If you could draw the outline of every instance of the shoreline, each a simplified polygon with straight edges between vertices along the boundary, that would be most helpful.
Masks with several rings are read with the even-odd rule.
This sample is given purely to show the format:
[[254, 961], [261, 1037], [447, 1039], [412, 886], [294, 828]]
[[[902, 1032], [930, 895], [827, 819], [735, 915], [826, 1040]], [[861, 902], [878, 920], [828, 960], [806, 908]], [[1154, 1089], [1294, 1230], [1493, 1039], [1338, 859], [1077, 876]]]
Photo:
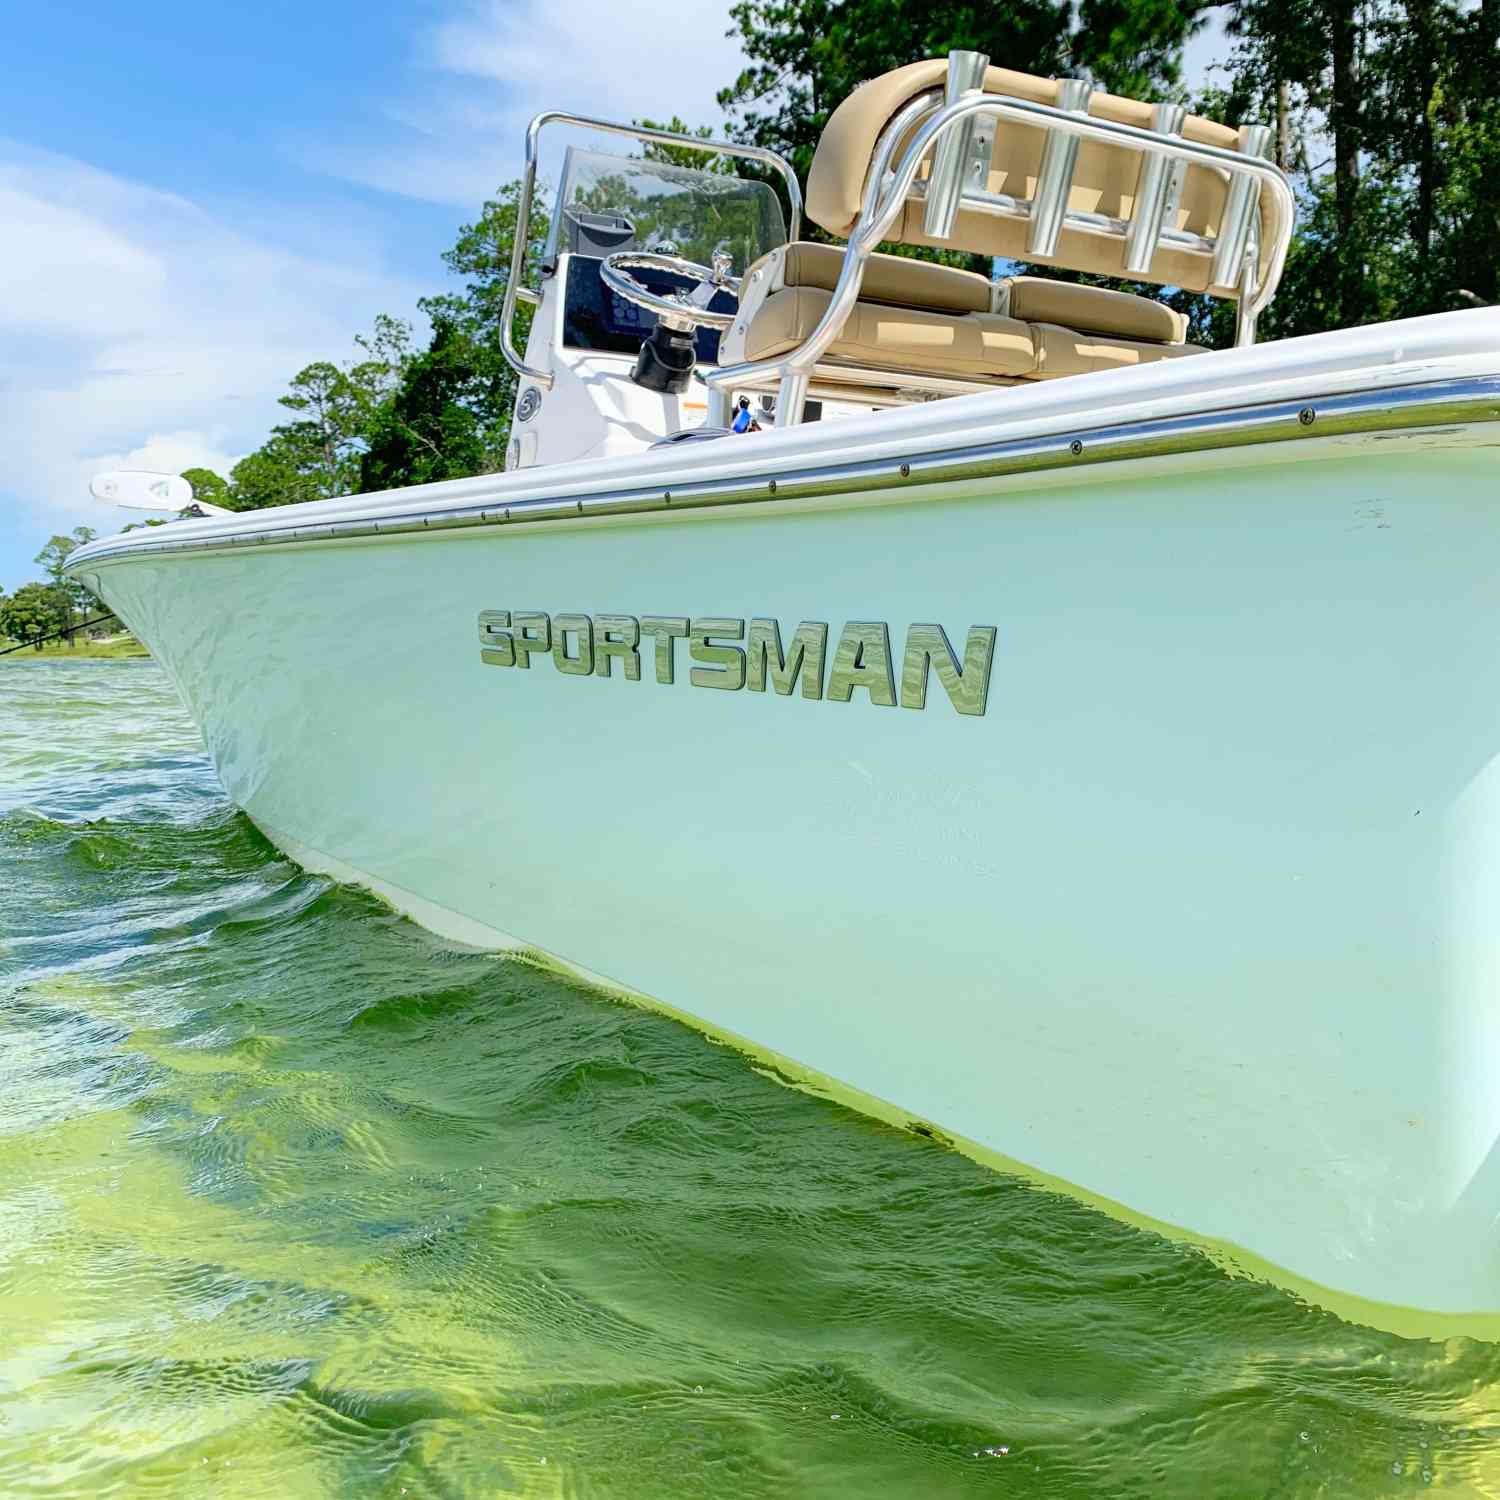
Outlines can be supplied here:
[[[136, 640], [117, 640], [68, 646], [65, 642], [50, 643], [38, 651], [29, 647], [0, 656], [0, 668], [24, 662], [91, 661], [140, 661], [151, 660], [149, 651]], [[0, 649], [4, 649], [10, 643], [0, 642]]]

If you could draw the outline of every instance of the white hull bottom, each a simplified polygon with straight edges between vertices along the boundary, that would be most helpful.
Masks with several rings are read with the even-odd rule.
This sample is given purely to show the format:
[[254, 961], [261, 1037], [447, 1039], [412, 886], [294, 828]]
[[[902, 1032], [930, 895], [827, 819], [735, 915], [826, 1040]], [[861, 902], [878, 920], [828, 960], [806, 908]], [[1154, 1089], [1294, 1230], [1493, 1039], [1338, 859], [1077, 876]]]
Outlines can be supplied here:
[[[886, 1119], [926, 1121], [983, 1160], [1025, 1168], [1137, 1222], [1171, 1228], [1348, 1315], [1406, 1333], [1500, 1335], [1500, 547], [1493, 448], [1455, 426], [938, 487], [386, 536], [160, 553], [152, 536], [90, 549], [81, 571], [149, 645], [185, 695], [232, 799], [302, 863], [369, 886], [428, 926], [464, 942], [538, 952], [757, 1050], [803, 1081], [836, 1080]], [[958, 714], [934, 675], [924, 709], [692, 685], [686, 641], [675, 644], [675, 681], [658, 682], [645, 641], [640, 679], [568, 673], [540, 653], [526, 670], [481, 662], [476, 623], [484, 610], [779, 619], [784, 642], [800, 621], [848, 622], [887, 621], [897, 655], [911, 623], [940, 621], [959, 650], [971, 625], [997, 628], [987, 712]], [[992, 409], [976, 397], [888, 422], [885, 432]], [[769, 434], [756, 454], [832, 439]], [[1085, 376], [1081, 394], [1127, 388]]]
[[265, 838], [306, 871], [370, 891], [393, 909], [445, 940], [553, 969], [621, 1001], [657, 1011], [739, 1051], [783, 1084], [832, 1100], [899, 1129], [913, 1130], [986, 1166], [1081, 1201], [1135, 1227], [1196, 1246], [1227, 1273], [1264, 1280], [1351, 1320], [1409, 1337], [1435, 1339], [1454, 1337], [1500, 1339], [1500, 1314], [1441, 1312], [1374, 1301], [1304, 1278], [1245, 1249], [1243, 1245], [1198, 1233], [1181, 1225], [1161, 1221], [962, 1136], [956, 1136], [920, 1116], [756, 1043], [551, 953], [536, 948], [501, 930], [413, 894], [252, 819]]

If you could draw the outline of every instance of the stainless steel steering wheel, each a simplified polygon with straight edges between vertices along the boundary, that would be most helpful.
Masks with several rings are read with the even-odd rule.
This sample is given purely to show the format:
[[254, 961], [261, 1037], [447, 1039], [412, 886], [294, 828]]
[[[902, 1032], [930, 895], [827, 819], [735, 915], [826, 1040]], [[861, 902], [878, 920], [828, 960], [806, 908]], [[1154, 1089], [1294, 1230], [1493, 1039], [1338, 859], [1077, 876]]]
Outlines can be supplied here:
[[[733, 324], [735, 314], [709, 310], [708, 304], [720, 289], [739, 297], [740, 280], [729, 274], [732, 262], [728, 255], [715, 254], [711, 268], [668, 254], [627, 250], [606, 257], [599, 268], [602, 280], [615, 294], [652, 313], [669, 328], [686, 331], [699, 327], [725, 331]], [[663, 295], [651, 291], [629, 273], [631, 269], [650, 269], [697, 280], [699, 284], [691, 291]]]

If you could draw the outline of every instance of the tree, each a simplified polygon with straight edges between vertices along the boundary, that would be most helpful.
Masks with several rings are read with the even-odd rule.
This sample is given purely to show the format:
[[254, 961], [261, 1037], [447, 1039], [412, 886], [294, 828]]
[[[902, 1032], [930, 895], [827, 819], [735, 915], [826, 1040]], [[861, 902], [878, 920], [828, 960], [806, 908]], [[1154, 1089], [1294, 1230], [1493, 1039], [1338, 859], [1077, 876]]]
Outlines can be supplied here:
[[67, 629], [69, 645], [74, 645], [73, 618], [75, 612], [87, 613], [94, 597], [84, 585], [66, 576], [65, 568], [68, 557], [80, 546], [92, 541], [98, 533], [86, 526], [78, 526], [68, 536], [53, 535], [33, 561], [46, 572], [62, 618], [60, 628]]
[[[1500, 227], [1500, 117], [1494, 104], [1500, 83], [1500, 0], [1484, 0], [1475, 8], [1454, 0], [1389, 0], [1368, 7], [1349, 0], [1234, 0], [1229, 29], [1240, 41], [1230, 65], [1231, 89], [1241, 119], [1276, 120], [1280, 164], [1295, 171], [1303, 213], [1282, 293], [1262, 326], [1270, 333], [1308, 332], [1496, 300], [1496, 243]], [[1330, 145], [1326, 160], [1308, 161]]]
[[329, 361], [314, 361], [295, 375], [280, 402], [296, 419], [275, 426], [264, 444], [236, 464], [227, 481], [205, 469], [184, 472], [200, 497], [237, 511], [287, 505], [350, 494], [359, 486], [361, 465], [378, 412], [394, 391], [411, 356], [411, 325], [382, 314], [370, 334], [355, 337], [361, 357], [342, 368]]
[[1181, 92], [1183, 50], [1187, 41], [1205, 26], [1207, 6], [1200, 0], [1080, 0], [1078, 27], [1070, 46], [1073, 69], [1088, 75], [1100, 88], [1129, 97], [1152, 101], [1172, 99]]
[[[501, 350], [501, 324], [518, 216], [521, 183], [512, 181], [486, 203], [476, 222], [461, 227], [456, 242], [443, 257], [451, 273], [466, 278], [463, 290], [426, 297], [419, 304], [435, 330], [426, 352], [405, 362], [393, 389], [373, 410], [369, 424], [369, 451], [360, 466], [359, 488], [365, 490], [498, 470], [503, 466], [518, 382]], [[525, 272], [528, 284], [535, 284], [550, 220], [538, 192], [531, 205]], [[517, 303], [514, 339], [523, 349], [533, 316], [530, 305]]]
[[1234, 59], [1237, 93], [1251, 100], [1259, 117], [1266, 118], [1295, 91], [1320, 115], [1333, 144], [1333, 232], [1345, 254], [1328, 267], [1333, 295], [1330, 305], [1343, 325], [1361, 322], [1359, 264], [1364, 238], [1358, 210], [1365, 121], [1364, 43], [1357, 0], [1234, 0], [1227, 28], [1240, 41]]
[[317, 361], [305, 367], [292, 379], [288, 394], [280, 398], [281, 405], [299, 414], [300, 420], [278, 426], [272, 432], [282, 438], [286, 450], [297, 455], [297, 466], [311, 481], [320, 498], [332, 498], [352, 491], [357, 476], [362, 420], [366, 414], [347, 374], [328, 361]]
[[355, 342], [364, 355], [348, 371], [353, 396], [360, 408], [362, 428], [367, 434], [375, 413], [383, 402], [394, 393], [414, 355], [411, 324], [382, 313], [376, 317], [373, 333], [356, 335]]
[[229, 488], [233, 509], [244, 510], [287, 505], [324, 498], [318, 488], [315, 474], [309, 471], [309, 455], [305, 445], [278, 427], [260, 448], [237, 463], [230, 473]]
[[231, 509], [235, 508], [229, 483], [214, 471], [201, 467], [195, 467], [182, 470], [181, 477], [191, 485], [195, 499], [217, 506]]
[[[346, 366], [318, 360], [298, 372], [280, 402], [295, 418], [274, 427], [264, 444], [237, 463], [226, 481], [204, 469], [187, 475], [201, 497], [237, 510], [296, 504], [371, 489], [495, 470], [503, 466], [517, 382], [501, 351], [500, 324], [516, 223], [520, 184], [510, 183], [485, 205], [476, 223], [462, 226], [455, 244], [444, 256], [450, 270], [468, 279], [462, 290], [425, 298], [419, 304], [434, 330], [426, 351], [414, 352], [410, 324], [388, 316], [377, 317], [372, 333], [355, 338], [360, 356]], [[528, 251], [528, 278], [536, 276], [549, 219], [538, 197], [533, 199]], [[520, 304], [515, 321], [517, 341], [523, 345], [532, 317], [530, 306]]]
[[[1069, 29], [1073, 8], [1069, 0], [1016, 0], [1003, 6], [976, 7], [963, 0], [738, 0], [729, 11], [749, 64], [717, 100], [730, 116], [733, 137], [776, 150], [789, 159], [805, 183], [818, 141], [833, 110], [862, 82], [916, 60], [942, 57], [956, 49], [977, 50], [1005, 68], [1046, 75], [1086, 72], [1099, 86], [1153, 100], [1180, 93], [1182, 47], [1204, 23], [1204, 0], [1082, 0], [1077, 31]], [[933, 248], [887, 243], [881, 251], [952, 264], [990, 274], [990, 257]]]
[[[1275, 158], [1294, 178], [1302, 214], [1279, 297], [1261, 321], [1262, 337], [1284, 336], [1500, 299], [1500, 110], [1500, 0], [1230, 0], [1229, 28], [1238, 43], [1220, 84], [1201, 92], [1194, 111], [1229, 122], [1274, 124]], [[420, 301], [432, 331], [425, 349], [416, 349], [409, 324], [381, 316], [350, 363], [316, 361], [297, 373], [281, 403], [290, 415], [225, 479], [204, 469], [186, 473], [200, 497], [233, 509], [281, 505], [498, 469], [503, 465], [518, 382], [502, 353], [501, 326], [522, 188], [516, 181], [501, 188], [442, 258], [461, 286]], [[965, 0], [734, 0], [730, 14], [748, 64], [720, 97], [734, 137], [778, 150], [805, 177], [829, 114], [859, 83], [911, 61], [963, 48], [984, 51], [998, 65], [1044, 74], [1083, 72], [1102, 88], [1148, 100], [1183, 98], [1182, 51], [1204, 22], [1206, 0], [1013, 0], [1004, 7], [974, 7]], [[721, 222], [683, 232], [685, 195], [641, 194], [637, 230], [677, 242], [687, 258], [707, 260], [719, 243], [737, 243], [730, 195]], [[1191, 339], [1221, 347], [1233, 337], [1233, 306], [1167, 287], [1160, 295], [1188, 314]], [[646, 144], [639, 155], [668, 165], [777, 182], [758, 166], [687, 146]], [[525, 277], [534, 286], [549, 221], [538, 193], [531, 206]], [[988, 256], [892, 244], [886, 250], [991, 271]], [[630, 202], [623, 179], [595, 184], [602, 203]], [[523, 301], [515, 309], [515, 343], [524, 348], [533, 313]], [[663, 129], [708, 141], [674, 117]], [[1099, 282], [1049, 268], [1048, 276]]]
[[718, 102], [730, 116], [734, 138], [768, 147], [787, 157], [805, 182], [817, 142], [834, 108], [861, 83], [912, 61], [943, 56], [953, 49], [976, 49], [1007, 68], [1049, 75], [1064, 71], [1070, 49], [1068, 0], [1013, 0], [1004, 6], [974, 6], [966, 0], [736, 0], [729, 13], [749, 64], [730, 86], [719, 92]]
[[1409, 223], [1408, 201], [1402, 185], [1382, 172], [1366, 171], [1354, 195], [1355, 230], [1346, 237], [1342, 224], [1346, 208], [1330, 175], [1316, 179], [1304, 190], [1299, 230], [1291, 246], [1279, 294], [1260, 322], [1264, 338], [1293, 337], [1348, 325], [1386, 321], [1408, 315], [1422, 298], [1413, 294], [1419, 268], [1412, 265], [1410, 244], [1403, 239]]
[[475, 362], [476, 345], [446, 319], [437, 321], [428, 350], [410, 362], [400, 386], [375, 414], [368, 448], [361, 459], [359, 486], [362, 492], [468, 476], [483, 471], [488, 457], [478, 409], [483, 406], [482, 375]]
[[31, 644], [40, 652], [46, 637], [66, 628], [65, 603], [55, 587], [37, 581], [23, 586], [9, 599], [0, 600], [0, 632], [17, 643]]
[[[641, 155], [642, 159], [728, 176], [737, 175], [737, 159], [712, 152], [669, 144], [648, 142], [643, 144]], [[681, 135], [691, 135], [704, 140], [712, 140], [714, 133], [710, 127], [700, 126], [694, 129], [674, 114], [670, 120], [664, 123], [648, 118], [637, 119], [633, 123], [643, 127]]]
[[1446, 307], [1500, 302], [1500, 174], [1500, 10], [1500, 0], [1482, 0], [1478, 6], [1458, 13], [1440, 12], [1447, 20], [1448, 36], [1439, 42], [1440, 76], [1434, 95], [1434, 156], [1440, 164], [1433, 192], [1433, 306]]

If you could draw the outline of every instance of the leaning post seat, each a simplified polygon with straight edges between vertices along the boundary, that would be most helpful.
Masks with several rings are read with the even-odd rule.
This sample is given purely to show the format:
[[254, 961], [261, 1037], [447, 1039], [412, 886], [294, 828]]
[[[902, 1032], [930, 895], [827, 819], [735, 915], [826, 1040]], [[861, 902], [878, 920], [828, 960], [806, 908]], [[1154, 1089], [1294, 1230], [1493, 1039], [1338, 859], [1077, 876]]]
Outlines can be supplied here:
[[[1124, 293], [1030, 277], [1012, 277], [993, 282], [975, 273], [898, 256], [874, 254], [866, 262], [859, 300], [823, 358], [831, 364], [870, 371], [904, 373], [964, 384], [1008, 384], [1133, 365], [1200, 352], [1199, 346], [1185, 344], [1186, 318], [1157, 301]], [[744, 293], [743, 358], [764, 361], [799, 347], [814, 333], [829, 305], [845, 257], [838, 247], [801, 241], [773, 252], [752, 267]]]
[[807, 183], [807, 216], [848, 247], [796, 242], [767, 255], [745, 275], [736, 322], [721, 341], [721, 367], [709, 378], [716, 402], [727, 403], [730, 386], [779, 389], [778, 425], [799, 421], [804, 399], [817, 385], [858, 384], [902, 400], [1128, 366], [1204, 352], [1185, 342], [1185, 318], [1155, 299], [1028, 275], [994, 282], [973, 273], [873, 252], [877, 241], [937, 247], [1097, 275], [1119, 276], [1240, 300], [1237, 341], [1253, 342], [1255, 317], [1275, 292], [1290, 235], [1295, 204], [1285, 176], [1264, 159], [1266, 127], [1230, 128], [1166, 104], [1149, 104], [1094, 91], [1081, 80], [1044, 79], [991, 66], [977, 53], [956, 53], [895, 70], [858, 88], [834, 111], [819, 142]]

